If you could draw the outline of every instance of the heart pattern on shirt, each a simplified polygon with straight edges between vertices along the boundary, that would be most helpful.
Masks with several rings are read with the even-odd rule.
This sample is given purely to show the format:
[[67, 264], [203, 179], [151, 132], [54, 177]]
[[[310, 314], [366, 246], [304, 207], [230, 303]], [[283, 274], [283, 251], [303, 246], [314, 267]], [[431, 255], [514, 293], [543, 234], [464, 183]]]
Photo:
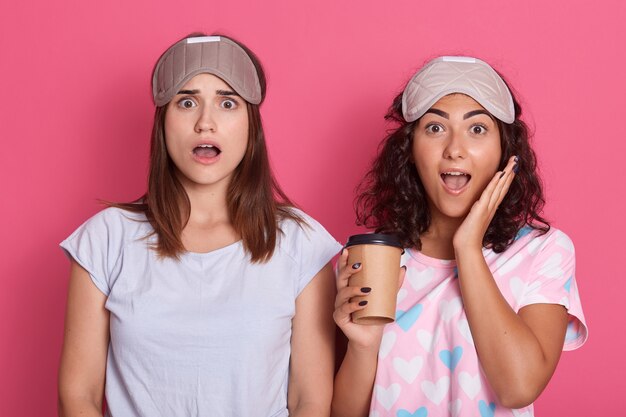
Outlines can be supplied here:
[[462, 302], [460, 297], [456, 297], [449, 301], [442, 300], [439, 305], [439, 310], [441, 317], [443, 321], [447, 322], [454, 317], [459, 314], [462, 308]]
[[389, 410], [395, 403], [399, 397], [401, 392], [401, 387], [398, 383], [394, 383], [387, 388], [377, 385], [374, 386], [374, 393], [377, 400], [386, 410]]
[[517, 409], [513, 409], [512, 411], [514, 416], [517, 417], [533, 417], [533, 413], [530, 411], [525, 411], [523, 412]]
[[[408, 269], [404, 285], [398, 293], [397, 322], [387, 325], [379, 356], [379, 363], [375, 383], [378, 387], [373, 395], [372, 410], [377, 412], [369, 417], [494, 417], [500, 414], [509, 414], [513, 417], [531, 417], [533, 407], [511, 410], [495, 402], [493, 391], [486, 381], [477, 356], [469, 321], [464, 311], [464, 300], [460, 292], [460, 282], [454, 276], [456, 262], [442, 262], [410, 251], [403, 260]], [[536, 232], [519, 237], [504, 254], [485, 248], [483, 253], [501, 293], [516, 312], [520, 307], [539, 301], [572, 306], [570, 310], [576, 318], [579, 310], [578, 291], [574, 275], [572, 253], [568, 252], [570, 242], [565, 238], [562, 245], [558, 245], [550, 231], [545, 237], [535, 237]], [[584, 324], [571, 317], [566, 336], [566, 345], [576, 345], [583, 336]], [[563, 270], [563, 275], [551, 278], [555, 268]], [[556, 265], [558, 260], [554, 253], [560, 253], [560, 265]], [[399, 394], [396, 398], [397, 388], [392, 385], [399, 384]], [[540, 269], [544, 275], [536, 274]]]
[[525, 257], [523, 253], [519, 252], [509, 258], [505, 257], [499, 257], [496, 262], [498, 274], [501, 276], [505, 275], [517, 268], [524, 258]]
[[479, 373], [473, 376], [467, 372], [460, 372], [458, 379], [459, 380], [459, 384], [468, 397], [473, 400], [480, 391], [482, 386]]
[[397, 417], [426, 417], [428, 416], [428, 412], [426, 408], [427, 407], [421, 407], [418, 409], [413, 413], [403, 409], [397, 411], [396, 416]]
[[397, 357], [393, 359], [393, 366], [395, 370], [407, 383], [411, 383], [414, 381], [421, 370], [423, 365], [423, 359], [421, 356], [417, 356], [410, 360], [411, 361], [406, 361], [405, 359]]
[[416, 334], [419, 342], [422, 347], [425, 351], [432, 352], [434, 346], [437, 342], [438, 338], [438, 330], [435, 330], [434, 334], [432, 334], [426, 330], [422, 329], [419, 329]]
[[396, 303], [399, 305], [406, 297], [408, 293], [408, 291], [407, 290], [403, 288], [398, 291]]
[[396, 332], [391, 331], [383, 334], [379, 351], [379, 356], [384, 359], [389, 353], [393, 347], [397, 339]]
[[473, 337], [472, 336], [468, 321], [466, 319], [458, 320], [457, 327], [460, 333], [464, 338], [470, 345], [474, 345]]
[[562, 254], [558, 252], [553, 254], [546, 260], [537, 273], [540, 275], [550, 278], [556, 278], [563, 275], [566, 272], [561, 268], [562, 258]]
[[481, 400], [479, 402], [479, 409], [481, 416], [482, 417], [494, 417], [495, 413], [496, 403], [492, 402], [487, 405], [485, 401]]
[[427, 268], [421, 271], [414, 269], [407, 270], [406, 277], [411, 286], [415, 291], [419, 291], [431, 282], [434, 277], [435, 272], [433, 268]]
[[456, 368], [463, 354], [463, 348], [460, 346], [455, 346], [452, 351], [446, 349], [439, 352], [439, 356], [441, 360], [447, 368], [448, 367], [452, 372]]
[[448, 409], [452, 417], [456, 417], [459, 415], [462, 405], [462, 401], [461, 399], [457, 399], [457, 400], [450, 402], [448, 406]]
[[449, 389], [450, 385], [450, 378], [447, 376], [443, 376], [436, 382], [426, 380], [421, 383], [421, 389], [424, 394], [429, 400], [438, 405], [443, 400], [447, 393]]
[[404, 332], [408, 331], [413, 325], [422, 313], [423, 308], [422, 304], [417, 304], [407, 311], [398, 310], [396, 313], [396, 320], [397, 324], [401, 327]]
[[527, 286], [519, 277], [513, 277], [509, 282], [509, 286], [512, 294], [518, 304], [529, 299], [539, 295], [541, 288], [541, 282], [537, 281], [534, 281]]

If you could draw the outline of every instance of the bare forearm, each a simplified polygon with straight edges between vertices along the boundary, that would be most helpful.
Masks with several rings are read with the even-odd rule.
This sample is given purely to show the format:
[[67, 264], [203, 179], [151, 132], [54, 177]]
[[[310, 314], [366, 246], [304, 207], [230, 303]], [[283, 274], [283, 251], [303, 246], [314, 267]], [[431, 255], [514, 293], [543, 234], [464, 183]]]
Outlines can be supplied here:
[[335, 378], [331, 417], [364, 417], [368, 416], [377, 365], [378, 349], [362, 349], [354, 348], [349, 342], [346, 354], [339, 370]]
[[294, 408], [289, 410], [290, 417], [324, 417], [329, 415], [328, 405], [324, 406], [319, 404], [309, 403], [303, 403]]
[[553, 372], [547, 365], [547, 359], [536, 336], [519, 315], [515, 313], [500, 292], [480, 250], [457, 251], [458, 271], [461, 291], [467, 317], [481, 364], [490, 383], [503, 405], [522, 406], [533, 401], [544, 388]]
[[99, 405], [91, 401], [76, 399], [66, 399], [62, 398], [59, 398], [58, 413], [59, 417], [102, 417], [102, 404]]

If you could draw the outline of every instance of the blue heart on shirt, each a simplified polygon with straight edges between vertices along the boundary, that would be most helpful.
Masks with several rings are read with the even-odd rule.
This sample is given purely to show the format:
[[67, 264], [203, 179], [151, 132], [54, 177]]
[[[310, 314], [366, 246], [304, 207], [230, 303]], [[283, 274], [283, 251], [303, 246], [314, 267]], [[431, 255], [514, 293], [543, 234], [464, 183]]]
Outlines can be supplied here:
[[571, 276], [566, 282], [564, 286], [564, 287], [568, 293], [571, 289], [572, 278]]
[[414, 412], [415, 413], [410, 413], [409, 411], [402, 409], [397, 411], [396, 416], [397, 417], [427, 417], [428, 413], [426, 407], [421, 407]]
[[463, 352], [463, 348], [460, 346], [456, 346], [452, 351], [448, 350], [443, 350], [439, 352], [439, 356], [442, 361], [446, 367], [448, 367], [452, 372], [458, 364], [462, 356]]
[[571, 321], [570, 321], [567, 326], [566, 334], [565, 339], [568, 343], [575, 340], [579, 337], [579, 333], [576, 327], [575, 326], [575, 322]]
[[417, 304], [409, 310], [405, 312], [406, 311], [400, 310], [396, 311], [396, 322], [405, 332], [409, 330], [422, 313], [423, 307], [421, 304]]
[[493, 417], [495, 412], [496, 404], [492, 401], [487, 407], [487, 405], [484, 400], [480, 400], [479, 403], [479, 409], [481, 416], [482, 417]]
[[526, 226], [521, 229], [518, 232], [515, 238], [515, 240], [519, 239], [527, 235], [534, 229], [530, 228], [532, 227]]

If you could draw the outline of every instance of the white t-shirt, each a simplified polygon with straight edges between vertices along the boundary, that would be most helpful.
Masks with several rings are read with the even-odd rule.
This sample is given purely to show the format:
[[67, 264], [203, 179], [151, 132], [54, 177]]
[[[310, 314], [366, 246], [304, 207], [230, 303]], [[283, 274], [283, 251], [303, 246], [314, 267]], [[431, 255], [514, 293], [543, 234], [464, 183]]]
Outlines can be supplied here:
[[156, 242], [156, 237], [144, 238], [154, 230], [143, 215], [114, 208], [108, 208], [95, 215], [61, 243], [62, 248], [88, 272], [95, 285], [107, 296], [106, 308], [110, 313], [110, 342], [107, 361], [105, 393], [110, 417], [241, 416], [277, 417], [289, 415], [286, 406], [292, 322], [297, 297], [303, 289], [341, 247], [317, 221], [297, 210], [309, 225], [299, 225], [290, 219], [280, 223], [281, 231], [273, 257], [266, 263], [251, 263], [240, 241], [208, 253], [184, 253], [178, 261], [170, 258], [158, 259], [156, 252], [148, 247]]

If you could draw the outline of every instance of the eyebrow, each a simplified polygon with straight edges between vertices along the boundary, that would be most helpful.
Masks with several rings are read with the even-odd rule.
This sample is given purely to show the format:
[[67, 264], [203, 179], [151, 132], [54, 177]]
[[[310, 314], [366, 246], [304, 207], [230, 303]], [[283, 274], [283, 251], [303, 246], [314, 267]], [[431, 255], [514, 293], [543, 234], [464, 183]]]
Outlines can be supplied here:
[[431, 108], [427, 110], [426, 113], [433, 113], [447, 119], [449, 119], [449, 114], [441, 110], [435, 108]]
[[465, 120], [469, 118], [480, 114], [484, 114], [491, 118], [493, 118], [491, 114], [485, 110], [481, 109], [476, 110], [472, 111], [471, 111], [465, 114], [464, 113], [463, 120]]
[[[472, 117], [480, 114], [484, 114], [490, 117], [491, 118], [493, 118], [491, 114], [485, 110], [481, 109], [477, 109], [466, 113], [463, 116], [463, 120], [465, 120]], [[436, 108], [431, 108], [426, 111], [426, 113], [432, 113], [440, 116], [444, 118], [449, 119], [450, 117], [448, 113], [443, 111]]]
[[[216, 95], [227, 96], [238, 96], [240, 95], [235, 92], [230, 90], [216, 90]], [[183, 95], [192, 95], [199, 94], [201, 90], [197, 89], [192, 89], [194, 90], [181, 90], [176, 94]]]
[[235, 92], [230, 90], [216, 90], [216, 94], [218, 95], [227, 96], [238, 96], [240, 95]]

